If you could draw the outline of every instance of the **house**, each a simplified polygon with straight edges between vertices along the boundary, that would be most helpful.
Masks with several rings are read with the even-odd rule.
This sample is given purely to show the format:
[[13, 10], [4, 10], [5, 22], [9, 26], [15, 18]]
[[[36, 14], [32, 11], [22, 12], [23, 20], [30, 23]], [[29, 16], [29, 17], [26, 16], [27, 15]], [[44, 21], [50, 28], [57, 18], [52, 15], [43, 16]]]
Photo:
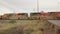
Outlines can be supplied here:
[[44, 29], [43, 34], [60, 34], [60, 20], [48, 20], [48, 23], [46, 24], [46, 28]]

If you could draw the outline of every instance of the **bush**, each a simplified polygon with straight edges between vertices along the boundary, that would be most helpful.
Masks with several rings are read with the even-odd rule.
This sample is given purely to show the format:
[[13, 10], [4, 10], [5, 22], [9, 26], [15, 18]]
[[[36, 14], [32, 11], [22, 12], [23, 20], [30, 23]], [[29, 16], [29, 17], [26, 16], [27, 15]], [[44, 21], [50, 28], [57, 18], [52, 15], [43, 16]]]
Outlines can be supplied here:
[[17, 22], [15, 20], [11, 20], [10, 22], [9, 20], [9, 23], [13, 23], [13, 24]]

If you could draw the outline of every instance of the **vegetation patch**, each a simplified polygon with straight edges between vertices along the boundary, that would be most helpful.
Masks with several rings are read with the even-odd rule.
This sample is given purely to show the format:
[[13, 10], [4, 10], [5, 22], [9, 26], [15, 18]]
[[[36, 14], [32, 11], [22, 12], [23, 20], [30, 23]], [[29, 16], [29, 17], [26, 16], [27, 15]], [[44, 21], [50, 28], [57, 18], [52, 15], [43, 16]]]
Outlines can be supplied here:
[[16, 20], [12, 20], [8, 22], [11, 23], [13, 24], [16, 23]]

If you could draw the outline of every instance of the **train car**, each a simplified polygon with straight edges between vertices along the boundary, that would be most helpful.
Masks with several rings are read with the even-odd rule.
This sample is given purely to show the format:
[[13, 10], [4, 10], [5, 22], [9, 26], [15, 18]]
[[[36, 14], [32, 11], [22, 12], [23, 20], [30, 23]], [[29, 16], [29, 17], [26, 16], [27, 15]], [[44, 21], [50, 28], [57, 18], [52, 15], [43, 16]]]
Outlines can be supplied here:
[[40, 13], [31, 13], [30, 16], [31, 14], [30, 19], [40, 19]]
[[31, 17], [29, 18], [34, 19], [49, 19], [50, 13], [51, 12], [43, 13], [45, 12], [42, 12], [38, 13], [31, 13]]
[[9, 19], [15, 19], [13, 16], [16, 14], [14, 13], [10, 13], [9, 15]]
[[46, 12], [48, 13], [44, 13], [46, 19], [55, 19], [54, 16], [54, 12]]
[[28, 19], [28, 14], [26, 13], [16, 13], [18, 14], [14, 13], [9, 13], [11, 14], [5, 14], [1, 16], [0, 15], [0, 19], [4, 20], [11, 19], [11, 20], [14, 19]]
[[49, 12], [49, 14], [47, 14], [47, 19], [53, 19], [51, 20], [55, 19], [54, 16], [55, 12]]
[[50, 12], [46, 12], [48, 13], [45, 13], [45, 16], [49, 17], [50, 16]]
[[9, 19], [9, 15], [7, 14], [5, 14], [1, 16], [1, 19], [6, 20], [4, 19]]
[[55, 12], [55, 17], [56, 19], [60, 19], [60, 12]]
[[28, 14], [26, 13], [16, 13], [18, 14], [14, 14], [13, 17], [16, 19], [28, 19]]

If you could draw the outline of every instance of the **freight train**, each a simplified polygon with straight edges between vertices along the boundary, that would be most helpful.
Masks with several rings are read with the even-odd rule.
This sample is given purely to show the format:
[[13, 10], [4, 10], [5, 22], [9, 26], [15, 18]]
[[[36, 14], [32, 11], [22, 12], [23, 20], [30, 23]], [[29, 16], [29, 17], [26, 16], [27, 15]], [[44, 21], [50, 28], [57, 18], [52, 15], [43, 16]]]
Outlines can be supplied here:
[[9, 14], [5, 14], [1, 16], [0, 17], [1, 20], [14, 19], [60, 19], [60, 12], [49, 12], [45, 13], [30, 13], [30, 17], [29, 18], [27, 13], [21, 13], [13, 14], [15, 13]]

